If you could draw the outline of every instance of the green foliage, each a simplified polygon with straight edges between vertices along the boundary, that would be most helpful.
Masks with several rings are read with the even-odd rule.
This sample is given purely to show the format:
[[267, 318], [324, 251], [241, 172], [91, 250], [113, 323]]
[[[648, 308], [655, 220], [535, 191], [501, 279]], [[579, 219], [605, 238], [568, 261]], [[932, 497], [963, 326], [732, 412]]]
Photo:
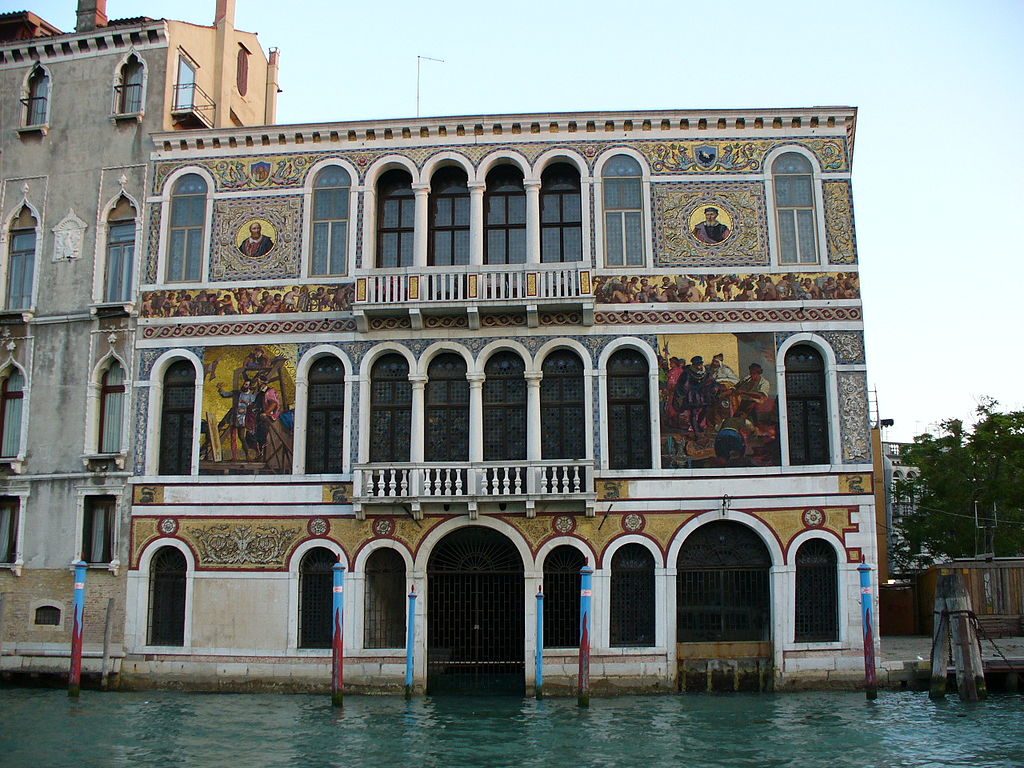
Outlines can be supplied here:
[[914, 499], [914, 509], [898, 525], [907, 542], [909, 551], [898, 553], [897, 560], [908, 560], [911, 552], [921, 553], [920, 564], [960, 557], [972, 557], [984, 547], [984, 533], [976, 527], [974, 515], [976, 501], [979, 518], [991, 518], [995, 507], [998, 517], [994, 540], [995, 556], [1014, 556], [1024, 554], [1024, 411], [999, 413], [997, 401], [986, 399], [976, 408], [977, 418], [970, 430], [959, 420], [953, 419], [942, 422], [938, 434], [921, 434], [901, 455], [904, 466], [918, 468], [919, 475], [896, 485], [895, 498]]

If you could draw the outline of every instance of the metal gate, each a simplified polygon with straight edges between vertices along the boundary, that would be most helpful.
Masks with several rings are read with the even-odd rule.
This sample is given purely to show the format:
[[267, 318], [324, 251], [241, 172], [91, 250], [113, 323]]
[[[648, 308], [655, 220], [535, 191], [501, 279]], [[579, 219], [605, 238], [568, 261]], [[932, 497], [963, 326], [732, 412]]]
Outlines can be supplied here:
[[449, 534], [435, 548], [428, 561], [427, 664], [427, 693], [508, 693], [521, 695], [525, 692], [524, 635], [524, 576], [522, 560], [512, 543], [500, 533], [484, 527], [467, 527]]

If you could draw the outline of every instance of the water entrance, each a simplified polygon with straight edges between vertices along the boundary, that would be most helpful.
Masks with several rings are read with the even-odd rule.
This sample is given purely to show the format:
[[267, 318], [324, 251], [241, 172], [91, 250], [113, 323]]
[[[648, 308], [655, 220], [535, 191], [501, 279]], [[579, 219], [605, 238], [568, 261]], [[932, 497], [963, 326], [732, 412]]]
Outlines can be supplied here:
[[427, 570], [428, 611], [427, 616], [427, 693], [508, 693], [521, 695], [525, 691], [524, 636], [524, 571], [522, 559], [509, 539], [496, 531], [481, 527], [467, 527], [451, 533], [439, 542], [429, 558]]

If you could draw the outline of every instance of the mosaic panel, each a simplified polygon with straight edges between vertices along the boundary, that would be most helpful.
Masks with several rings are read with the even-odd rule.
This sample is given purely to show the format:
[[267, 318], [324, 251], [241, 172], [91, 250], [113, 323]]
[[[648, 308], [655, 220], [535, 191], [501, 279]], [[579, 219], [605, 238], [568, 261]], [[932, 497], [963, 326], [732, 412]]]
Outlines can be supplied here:
[[856, 244], [853, 220], [852, 192], [850, 182], [845, 181], [827, 181], [823, 184], [824, 198], [826, 235], [828, 250], [829, 263], [852, 264], [857, 262]]
[[596, 302], [607, 304], [633, 304], [664, 303], [801, 301], [861, 298], [858, 273], [787, 272], [779, 274], [694, 274], [634, 276], [607, 275], [594, 277]]
[[865, 352], [863, 334], [857, 331], [829, 331], [821, 334], [833, 349], [839, 364], [865, 364]]
[[609, 312], [595, 312], [595, 324], [602, 325], [688, 324], [743, 322], [803, 322], [832, 321], [861, 321], [862, 313], [859, 307], [799, 307], [780, 309], [683, 310], [672, 311], [656, 310]]
[[147, 242], [145, 250], [145, 264], [143, 272], [143, 281], [150, 284], [158, 282], [158, 263], [159, 241], [161, 222], [161, 205], [153, 204], [150, 209], [149, 224], [147, 230]]
[[353, 332], [357, 329], [353, 319], [318, 319], [316, 320], [300, 320], [262, 321], [231, 323], [212, 323], [181, 325], [146, 326], [142, 330], [142, 337], [146, 339], [170, 339], [207, 337], [233, 337], [249, 334], [273, 334], [294, 333], [301, 334]]
[[842, 458], [844, 463], [862, 463], [871, 461], [867, 381], [865, 372], [839, 372], [838, 377], [840, 425]]
[[201, 289], [165, 289], [142, 292], [141, 318], [154, 318], [272, 314], [303, 312], [342, 312], [351, 310], [354, 289], [352, 283], [318, 284]]
[[302, 218], [302, 197], [250, 197], [243, 200], [219, 200], [214, 203], [213, 245], [210, 268], [211, 280], [296, 278], [300, 273], [300, 261]]
[[649, 160], [653, 174], [679, 173], [698, 174], [719, 172], [736, 173], [763, 172], [764, 157], [776, 147], [798, 145], [805, 147], [814, 153], [824, 171], [846, 171], [850, 168], [844, 139], [837, 138], [802, 138], [798, 140], [780, 140], [760, 139], [745, 141], [725, 140], [685, 140], [673, 142], [640, 142], [635, 145]]

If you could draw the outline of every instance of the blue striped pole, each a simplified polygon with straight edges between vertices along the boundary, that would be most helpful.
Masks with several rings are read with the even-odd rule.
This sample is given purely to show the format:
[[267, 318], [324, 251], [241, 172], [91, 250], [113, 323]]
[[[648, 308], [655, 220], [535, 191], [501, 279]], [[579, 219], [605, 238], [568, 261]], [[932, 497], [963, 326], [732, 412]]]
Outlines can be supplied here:
[[590, 644], [591, 622], [592, 579], [593, 569], [585, 565], [581, 570], [580, 617], [580, 640], [578, 682], [578, 705], [582, 707], [589, 707], [590, 695]]
[[78, 697], [80, 693], [80, 686], [82, 659], [84, 606], [87, 565], [84, 561], [78, 560], [73, 563], [74, 571], [73, 596], [73, 619], [71, 643], [71, 655], [68, 685], [68, 697]]
[[407, 636], [406, 641], [406, 661], [405, 694], [405, 699], [411, 699], [413, 695], [414, 685], [414, 665], [415, 643], [415, 610], [417, 595], [415, 591], [415, 585], [412, 585], [408, 598]]
[[343, 676], [344, 654], [343, 644], [344, 608], [344, 577], [346, 566], [340, 563], [333, 565], [333, 614], [332, 655], [332, 704], [339, 707], [343, 705]]
[[544, 595], [542, 590], [542, 586], [538, 586], [536, 610], [537, 610], [536, 625], [535, 687], [536, 698], [540, 700], [543, 696], [543, 658], [544, 636]]
[[873, 592], [871, 584], [871, 567], [862, 561], [858, 568], [860, 579], [860, 584], [864, 654], [866, 699], [871, 700], [877, 699], [877, 687], [873, 632]]

